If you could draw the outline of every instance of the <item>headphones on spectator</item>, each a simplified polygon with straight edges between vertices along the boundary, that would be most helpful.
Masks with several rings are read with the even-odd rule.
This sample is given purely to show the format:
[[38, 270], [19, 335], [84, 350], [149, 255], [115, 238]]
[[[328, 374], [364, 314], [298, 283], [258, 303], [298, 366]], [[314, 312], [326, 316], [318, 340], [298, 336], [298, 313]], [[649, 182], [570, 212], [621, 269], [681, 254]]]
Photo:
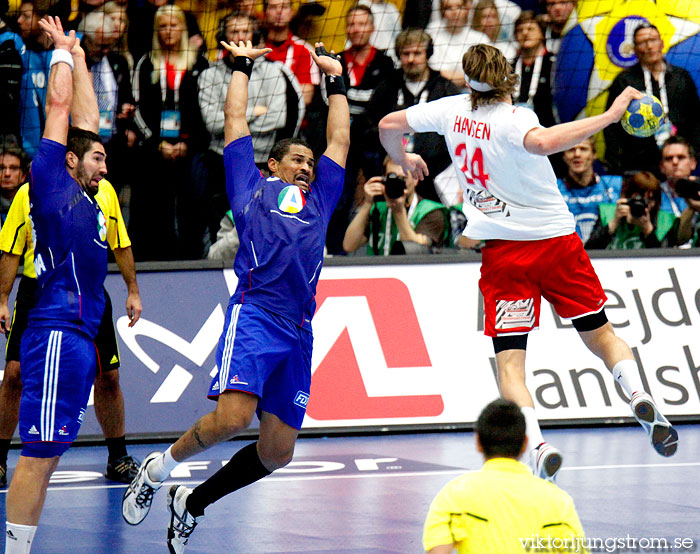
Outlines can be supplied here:
[[226, 35], [226, 25], [232, 18], [237, 17], [247, 18], [250, 22], [253, 28], [252, 44], [255, 46], [259, 45], [262, 39], [262, 34], [255, 19], [248, 15], [243, 13], [233, 12], [221, 18], [215, 38], [216, 40], [217, 48], [222, 49], [221, 42], [227, 42]]
[[[428, 41], [423, 41], [418, 44], [426, 44], [426, 57], [429, 61], [434, 52], [434, 47], [433, 40], [429, 33], [425, 32], [423, 29], [415, 28], [407, 28], [402, 33], [409, 31], [414, 31], [418, 30], [422, 31], [424, 37]], [[398, 46], [398, 35], [394, 47], [397, 56], [400, 56], [400, 50]]]

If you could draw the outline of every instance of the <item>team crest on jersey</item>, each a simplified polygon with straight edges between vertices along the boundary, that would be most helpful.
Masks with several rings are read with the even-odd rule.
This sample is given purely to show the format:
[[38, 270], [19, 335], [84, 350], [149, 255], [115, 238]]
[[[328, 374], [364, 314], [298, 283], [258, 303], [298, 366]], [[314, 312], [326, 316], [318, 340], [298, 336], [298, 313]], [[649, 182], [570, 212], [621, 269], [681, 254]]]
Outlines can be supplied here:
[[304, 207], [306, 202], [305, 197], [301, 189], [295, 185], [289, 185], [280, 191], [278, 198], [278, 205], [280, 210], [287, 213], [295, 214], [300, 212]]
[[107, 232], [106, 219], [102, 211], [98, 210], [97, 220], [98, 222], [98, 231], [99, 237], [101, 241], [105, 241], [107, 236]]

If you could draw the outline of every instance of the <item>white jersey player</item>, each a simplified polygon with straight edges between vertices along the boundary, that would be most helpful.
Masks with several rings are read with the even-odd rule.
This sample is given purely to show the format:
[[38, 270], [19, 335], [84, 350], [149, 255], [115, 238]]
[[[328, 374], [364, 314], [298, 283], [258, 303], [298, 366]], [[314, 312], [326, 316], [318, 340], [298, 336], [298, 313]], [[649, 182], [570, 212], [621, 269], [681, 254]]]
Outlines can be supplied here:
[[607, 299], [575, 229], [575, 222], [558, 190], [555, 175], [546, 156], [569, 148], [609, 125], [618, 122], [632, 99], [643, 97], [639, 91], [628, 86], [604, 114], [543, 129], [533, 111], [512, 105], [511, 98], [518, 79], [499, 49], [481, 43], [468, 49], [463, 58], [463, 70], [471, 93], [441, 99], [387, 115], [379, 124], [381, 142], [394, 161], [420, 179], [427, 175], [427, 165], [418, 155], [405, 152], [402, 139], [405, 132], [437, 132], [444, 135], [464, 193], [464, 210], [469, 219], [463, 235], [484, 241], [480, 287], [484, 297], [485, 334], [493, 338], [501, 396], [518, 404], [526, 417], [531, 463], [537, 475], [552, 480], [562, 464], [562, 453], [544, 441], [534, 410], [534, 403], [525, 383], [525, 357], [528, 333], [538, 327], [541, 298], [547, 299], [561, 317], [570, 319], [588, 348], [602, 359], [631, 399], [632, 413], [648, 433], [653, 446], [663, 457], [675, 454], [678, 436], [644, 388], [637, 364], [628, 345], [616, 335], [603, 310]]

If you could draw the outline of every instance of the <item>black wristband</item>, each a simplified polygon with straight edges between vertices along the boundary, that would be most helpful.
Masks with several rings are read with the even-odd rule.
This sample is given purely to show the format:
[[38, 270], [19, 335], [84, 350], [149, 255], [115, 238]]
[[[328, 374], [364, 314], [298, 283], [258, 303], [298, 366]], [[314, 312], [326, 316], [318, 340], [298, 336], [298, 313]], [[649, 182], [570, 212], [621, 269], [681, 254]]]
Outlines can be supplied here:
[[249, 79], [252, 73], [253, 63], [253, 59], [245, 56], [235, 56], [233, 63], [233, 71], [240, 71], [247, 75]]
[[334, 94], [340, 94], [346, 96], [346, 89], [344, 79], [342, 76], [330, 75], [326, 75], [325, 79], [327, 95], [330, 96]]

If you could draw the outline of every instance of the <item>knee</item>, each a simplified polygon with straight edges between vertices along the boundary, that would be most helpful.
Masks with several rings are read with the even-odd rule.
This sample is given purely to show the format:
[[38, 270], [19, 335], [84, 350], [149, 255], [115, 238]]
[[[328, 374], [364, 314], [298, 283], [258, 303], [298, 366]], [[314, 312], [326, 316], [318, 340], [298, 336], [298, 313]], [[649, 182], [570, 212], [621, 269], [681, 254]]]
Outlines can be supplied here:
[[227, 440], [237, 435], [249, 427], [252, 421], [252, 414], [244, 413], [222, 414], [216, 413], [217, 430], [221, 440]]
[[95, 390], [95, 394], [106, 396], [114, 396], [118, 394], [120, 389], [119, 380], [119, 374], [118, 370], [111, 370], [113, 371], [103, 372], [96, 375], [94, 383]]
[[268, 445], [258, 442], [258, 451], [261, 462], [269, 471], [274, 471], [288, 465], [292, 460], [294, 452], [294, 444], [290, 445], [279, 445], [281, 444]]
[[13, 393], [21, 393], [22, 386], [19, 361], [7, 361], [5, 367], [2, 383], [2, 388]]

